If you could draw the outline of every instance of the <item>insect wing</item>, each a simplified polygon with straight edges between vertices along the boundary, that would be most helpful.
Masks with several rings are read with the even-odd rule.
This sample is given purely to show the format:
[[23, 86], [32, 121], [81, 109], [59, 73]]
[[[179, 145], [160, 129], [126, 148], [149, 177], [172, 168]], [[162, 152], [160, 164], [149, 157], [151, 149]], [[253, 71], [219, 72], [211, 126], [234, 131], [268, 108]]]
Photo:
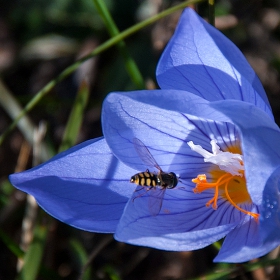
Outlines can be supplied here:
[[161, 168], [160, 167], [148, 149], [142, 141], [137, 138], [133, 138], [133, 142], [135, 150], [137, 151], [138, 155], [145, 164], [146, 165], [148, 166], [157, 168], [158, 170], [162, 172]]
[[159, 215], [157, 214], [160, 212], [162, 205], [163, 199], [166, 189], [156, 188], [154, 188], [149, 191], [148, 207], [150, 212], [153, 216]]

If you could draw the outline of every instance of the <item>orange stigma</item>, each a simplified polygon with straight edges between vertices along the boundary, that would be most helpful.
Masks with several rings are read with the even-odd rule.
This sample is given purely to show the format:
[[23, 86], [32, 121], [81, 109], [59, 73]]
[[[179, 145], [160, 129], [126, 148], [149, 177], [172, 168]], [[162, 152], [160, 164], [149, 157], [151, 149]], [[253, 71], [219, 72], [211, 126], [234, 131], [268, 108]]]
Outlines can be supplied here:
[[[213, 198], [206, 203], [206, 207], [212, 206], [212, 208], [216, 210], [218, 208], [217, 201], [219, 196], [219, 192], [222, 197], [226, 199], [237, 209], [243, 213], [252, 216], [257, 221], [259, 217], [259, 214], [247, 211], [238, 206], [237, 203], [252, 203], [248, 192], [246, 186], [246, 181], [244, 177], [234, 176], [229, 173], [222, 172], [223, 174], [217, 180], [210, 183], [208, 182], [205, 174], [199, 174], [196, 178], [191, 181], [196, 184], [196, 187], [193, 189], [194, 193], [200, 193], [206, 190], [214, 188], [214, 194]], [[217, 171], [216, 173], [222, 173]]]
[[204, 161], [213, 163], [220, 168], [215, 168], [210, 173], [211, 179], [209, 183], [205, 174], [200, 174], [191, 181], [196, 184], [195, 188], [193, 189], [194, 193], [201, 193], [206, 190], [214, 189], [214, 196], [206, 203], [206, 207], [212, 206], [215, 211], [218, 207], [217, 203], [219, 196], [226, 200], [236, 209], [245, 214], [249, 215], [258, 221], [259, 217], [259, 213], [253, 213], [241, 208], [238, 204], [247, 203], [253, 203], [247, 189], [244, 168], [242, 155], [239, 153], [224, 152], [220, 150], [216, 140], [212, 140], [211, 142], [213, 153], [208, 152], [198, 145], [194, 145], [192, 141], [188, 143], [192, 150], [200, 154], [204, 157]]

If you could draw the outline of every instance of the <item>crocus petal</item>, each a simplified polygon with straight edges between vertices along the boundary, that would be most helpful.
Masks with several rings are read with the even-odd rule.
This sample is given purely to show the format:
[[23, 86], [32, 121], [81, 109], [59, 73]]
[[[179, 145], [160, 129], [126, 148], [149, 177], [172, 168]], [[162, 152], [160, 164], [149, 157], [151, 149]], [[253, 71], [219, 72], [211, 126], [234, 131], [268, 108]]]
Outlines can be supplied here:
[[10, 180], [13, 185], [21, 190], [34, 196], [41, 207], [52, 216], [72, 226], [85, 230], [99, 232], [114, 232], [128, 199], [132, 195], [134, 188], [129, 182], [130, 175], [136, 172], [124, 165], [115, 158], [112, 154], [104, 139], [97, 139], [85, 142], [57, 155], [49, 161], [30, 170], [24, 172], [11, 175]]
[[[219, 141], [236, 141], [236, 133], [233, 125], [219, 126], [217, 122], [212, 121], [200, 120], [199, 116], [209, 116], [221, 120], [230, 120], [210, 107], [208, 102], [194, 95], [190, 94], [181, 100], [181, 91], [170, 91], [171, 95], [169, 91], [157, 90], [153, 91], [146, 91], [123, 93], [111, 93], [106, 99], [103, 105], [102, 118], [103, 130], [106, 140], [114, 154], [122, 161], [135, 169], [143, 171], [148, 168], [141, 162], [131, 140], [135, 137], [140, 139], [144, 144], [149, 146], [157, 156], [158, 163], [163, 167], [168, 166], [172, 163], [177, 164], [173, 172], [181, 172], [182, 168], [179, 164], [184, 164], [184, 169], [192, 168], [194, 162], [184, 157], [182, 162], [182, 155], [194, 154], [186, 143], [189, 141], [193, 141], [197, 144], [207, 147], [211, 150], [210, 141], [210, 137], [215, 137]], [[228, 138], [223, 140], [223, 136]]]
[[228, 234], [225, 239], [223, 243], [222, 247], [217, 256], [214, 260], [216, 262], [231, 262], [236, 263], [245, 262], [257, 258], [266, 254], [275, 248], [279, 245], [279, 241], [273, 240], [268, 240], [264, 241], [261, 235], [260, 227], [260, 223], [251, 218], [247, 216], [244, 222], [237, 227]]
[[135, 237], [135, 235], [130, 235], [132, 232], [128, 232], [124, 235], [119, 235], [118, 232], [114, 235], [115, 239], [119, 241], [128, 243], [134, 245], [151, 247], [154, 248], [169, 251], [188, 251], [203, 248], [211, 244], [224, 237], [235, 225], [225, 225], [223, 226], [216, 227], [209, 230], [209, 229], [193, 232], [176, 233], [160, 235], [150, 236], [146, 236], [145, 232], [141, 234], [138, 230]]
[[[180, 175], [179, 187], [183, 186], [184, 190], [167, 190], [165, 194], [161, 214], [156, 217], [157, 221], [153, 223], [147, 200], [153, 194], [150, 190], [148, 194], [132, 200], [126, 207], [118, 228], [117, 236], [123, 240], [127, 237], [142, 233], [143, 225], [149, 225], [148, 235], [157, 236], [166, 234], [181, 233], [188, 231], [197, 231], [225, 225], [227, 229], [231, 228], [243, 218], [243, 214], [224, 201], [219, 199], [217, 211], [204, 206], [213, 196], [212, 190], [201, 194], [193, 194], [194, 185], [190, 180], [201, 173], [207, 173], [211, 163], [205, 163], [201, 156], [191, 150], [186, 143], [190, 140], [211, 150], [210, 141], [211, 137], [216, 139], [220, 147], [224, 148], [228, 145], [237, 145], [239, 137], [233, 124], [202, 119], [173, 110], [170, 105], [169, 109], [158, 108], [156, 101], [164, 102], [166, 108], [171, 102], [170, 95], [166, 94], [160, 95], [161, 91], [154, 92], [145, 92], [115, 93], [110, 95], [104, 103], [103, 112], [104, 133], [107, 141], [115, 155], [122, 161], [140, 171], [144, 171], [148, 168], [141, 160], [132, 143], [133, 137], [137, 137], [145, 142], [158, 163], [164, 171], [170, 170]], [[190, 99], [189, 112], [198, 113], [193, 108], [196, 103], [192, 104]], [[209, 245], [214, 237], [209, 237]], [[164, 216], [165, 208], [169, 214]], [[188, 242], [190, 247], [196, 246]], [[214, 238], [220, 239], [220, 235]], [[153, 100], [155, 105], [151, 105]]]
[[233, 121], [240, 131], [242, 148], [243, 153], [248, 191], [254, 203], [259, 206], [262, 204], [263, 196], [263, 192], [266, 185], [267, 181], [280, 164], [280, 146], [276, 144], [280, 142], [280, 131], [277, 125], [260, 109], [250, 104], [238, 101], [230, 101], [214, 102], [209, 105], [223, 113]]
[[[191, 195], [185, 197], [176, 196], [176, 201], [182, 201], [180, 210], [184, 216], [179, 218], [178, 224], [182, 223], [182, 219], [190, 226], [180, 230], [182, 231], [203, 229], [207, 227], [216, 226], [232, 222], [231, 216], [234, 216], [230, 210], [226, 205], [217, 211], [217, 216], [210, 214], [205, 209], [205, 204], [214, 196], [212, 191], [206, 192], [202, 195], [196, 196], [192, 191], [195, 185], [190, 181], [199, 174], [208, 173], [212, 163], [205, 163], [203, 157], [190, 149], [187, 142], [191, 141], [211, 151], [210, 139], [216, 139], [219, 145], [222, 149], [226, 149], [228, 145], [235, 146], [239, 144], [239, 136], [235, 126], [229, 123], [202, 119], [176, 111], [170, 106], [169, 110], [157, 107], [159, 102], [164, 102], [166, 109], [169, 103], [175, 105], [172, 99], [177, 92], [175, 92], [171, 99], [169, 94], [161, 93], [162, 91], [145, 92], [115, 93], [110, 95], [104, 103], [103, 110], [103, 130], [107, 141], [115, 155], [122, 161], [128, 165], [140, 171], [144, 171], [148, 168], [152, 168], [151, 171], [159, 172], [154, 166], [147, 166], [141, 161], [132, 142], [134, 136], [140, 139], [146, 144], [153, 155], [156, 161], [163, 171], [170, 171], [174, 172], [180, 176], [181, 183], [191, 189]], [[197, 113], [198, 110], [193, 110], [196, 104], [190, 99], [184, 110], [190, 112]], [[201, 215], [199, 219], [193, 220], [196, 215], [195, 210], [198, 208], [197, 203], [198, 196], [200, 199]], [[142, 214], [143, 208], [147, 209], [148, 203], [140, 207], [140, 216], [131, 216], [127, 220], [139, 220]], [[211, 217], [208, 224], [205, 221], [204, 214]], [[132, 211], [125, 210], [125, 215], [131, 215]], [[207, 103], [205, 103], [203, 112], [207, 112]], [[217, 217], [223, 212], [224, 220]], [[172, 201], [168, 209], [173, 209]], [[156, 105], [151, 105], [152, 100]], [[241, 218], [240, 216], [233, 221]], [[160, 100], [157, 104], [156, 100]]]
[[280, 165], [274, 172], [268, 180], [263, 193], [263, 201], [261, 209], [260, 224], [261, 237], [265, 244], [269, 243], [274, 243], [275, 247], [279, 245], [280, 241]]
[[260, 108], [268, 114], [273, 120], [273, 117], [267, 97], [261, 84], [255, 73], [238, 48], [220, 32], [197, 15], [190, 7], [183, 12], [175, 33], [165, 49], [158, 65], [157, 72], [157, 79], [159, 84], [162, 89], [168, 89], [185, 90], [196, 94], [208, 100], [212, 101], [226, 99], [236, 99], [252, 103]]
[[[130, 200], [119, 223], [115, 236], [117, 240], [131, 244], [151, 247], [164, 250], [177, 251], [192, 250], [204, 247], [222, 238], [236, 226], [237, 222], [227, 223], [223, 225], [216, 226], [210, 223], [218, 220], [220, 221], [224, 218], [222, 213], [211, 209], [207, 212], [204, 205], [201, 205], [200, 201], [195, 200], [183, 200], [182, 197], [186, 196], [186, 191], [176, 189], [166, 191], [162, 208], [162, 213], [154, 217], [149, 213], [148, 202], [149, 196], [143, 197], [143, 196]], [[182, 209], [189, 204], [189, 208], [193, 207], [193, 212], [183, 213]], [[206, 230], [200, 225], [202, 220], [204, 225], [209, 224]], [[194, 230], [199, 227], [202, 230]], [[191, 231], [188, 230], [193, 227]]]

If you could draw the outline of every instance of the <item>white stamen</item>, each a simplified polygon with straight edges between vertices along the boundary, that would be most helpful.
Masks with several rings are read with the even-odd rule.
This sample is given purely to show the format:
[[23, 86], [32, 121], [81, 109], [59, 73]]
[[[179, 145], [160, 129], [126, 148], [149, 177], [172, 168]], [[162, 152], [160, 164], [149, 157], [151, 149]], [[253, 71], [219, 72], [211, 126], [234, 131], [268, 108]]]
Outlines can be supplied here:
[[217, 144], [217, 140], [211, 140], [210, 145], [211, 143], [212, 149], [212, 153], [211, 153], [204, 149], [199, 145], [195, 145], [192, 140], [187, 143], [189, 145], [192, 150], [198, 153], [202, 156], [204, 157], [204, 162], [210, 162], [214, 164], [219, 166], [220, 169], [227, 172], [237, 176], [243, 176], [242, 172], [239, 171], [244, 170], [243, 159], [242, 155], [228, 152], [224, 152], [220, 150], [220, 148]]

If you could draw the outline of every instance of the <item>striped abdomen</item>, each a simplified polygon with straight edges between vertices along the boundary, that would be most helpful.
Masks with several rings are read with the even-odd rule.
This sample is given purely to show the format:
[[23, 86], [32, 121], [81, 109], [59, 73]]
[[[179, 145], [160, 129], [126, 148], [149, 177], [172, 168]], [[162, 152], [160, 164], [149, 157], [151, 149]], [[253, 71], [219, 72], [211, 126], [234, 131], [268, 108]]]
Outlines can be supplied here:
[[148, 171], [150, 170], [146, 170], [145, 172], [138, 173], [131, 177], [130, 182], [142, 186], [146, 186], [152, 188], [158, 186], [156, 185], [160, 185], [160, 180], [159, 182], [158, 176], [150, 172]]

